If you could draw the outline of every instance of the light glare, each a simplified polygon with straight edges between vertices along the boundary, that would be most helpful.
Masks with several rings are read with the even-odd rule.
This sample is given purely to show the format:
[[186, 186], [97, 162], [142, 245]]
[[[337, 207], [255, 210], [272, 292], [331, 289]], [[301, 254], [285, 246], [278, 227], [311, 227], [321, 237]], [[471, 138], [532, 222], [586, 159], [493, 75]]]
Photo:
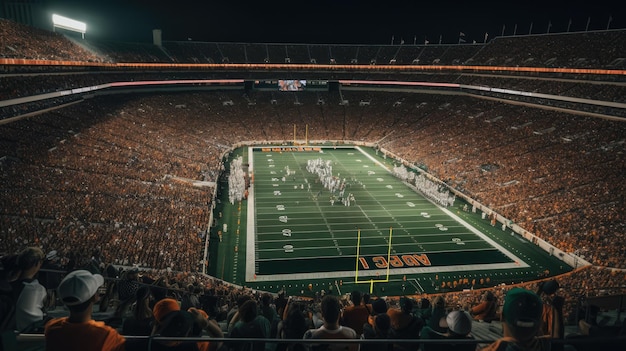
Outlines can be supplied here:
[[57, 27], [78, 32], [82, 33], [86, 33], [86, 23], [75, 20], [58, 15], [54, 14], [52, 16], [53, 26]]

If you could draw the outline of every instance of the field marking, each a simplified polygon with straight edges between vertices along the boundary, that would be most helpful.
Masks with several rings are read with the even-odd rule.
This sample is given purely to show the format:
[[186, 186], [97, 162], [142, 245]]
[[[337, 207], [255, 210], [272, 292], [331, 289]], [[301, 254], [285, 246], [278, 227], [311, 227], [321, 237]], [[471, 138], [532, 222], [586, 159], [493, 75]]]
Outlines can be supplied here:
[[[444, 207], [442, 207], [435, 203], [431, 201], [431, 203], [462, 225], [475, 234], [493, 246], [515, 262], [515, 266], [519, 268], [526, 268], [531, 266], [528, 264], [489, 237], [485, 234], [462, 219], [454, 214], [453, 212]], [[378, 164], [385, 169], [390, 173], [392, 172], [380, 162], [367, 153], [358, 146], [354, 147], [362, 153], [367, 157], [374, 162]], [[431, 200], [425, 197], [426, 200]]]
[[[313, 279], [344, 278], [353, 278], [356, 272], [352, 271], [318, 272], [312, 273], [298, 273], [263, 275], [256, 275], [254, 269], [256, 261], [255, 247], [257, 234], [255, 228], [256, 218], [254, 188], [255, 184], [251, 183], [249, 193], [247, 224], [247, 252], [245, 278], [246, 282], [256, 282], [286, 280]], [[461, 271], [515, 269], [530, 267], [528, 264], [472, 226], [448, 210], [439, 206], [428, 199], [424, 198], [456, 221], [491, 245], [514, 262], [473, 265], [463, 265], [393, 268], [389, 269], [389, 275], [431, 273], [443, 273]], [[354, 148], [387, 171], [392, 173], [387, 167], [357, 146]], [[380, 270], [359, 271], [360, 277], [370, 277], [374, 278], [380, 275]], [[253, 147], [249, 147], [249, 169], [252, 173], [254, 157]], [[437, 252], [457, 252], [471, 251], [466, 249], [464, 250], [446, 250]], [[380, 202], [373, 197], [378, 204], [376, 206], [381, 207]], [[388, 209], [382, 210], [389, 214]], [[410, 210], [416, 211], [415, 207]]]

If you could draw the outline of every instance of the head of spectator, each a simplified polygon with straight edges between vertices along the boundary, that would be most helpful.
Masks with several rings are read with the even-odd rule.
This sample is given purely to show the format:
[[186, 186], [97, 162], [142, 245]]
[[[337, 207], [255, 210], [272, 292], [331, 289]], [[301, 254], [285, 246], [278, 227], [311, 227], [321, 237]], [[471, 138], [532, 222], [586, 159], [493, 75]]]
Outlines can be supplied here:
[[366, 305], [370, 304], [371, 298], [370, 294], [366, 293], [364, 293], [362, 297], [362, 301], [364, 305]]
[[[339, 320], [341, 312], [341, 302], [335, 295], [326, 295], [322, 298], [321, 305], [321, 311], [323, 322], [323, 324], [320, 328], [308, 330], [304, 335], [304, 339], [355, 339], [359, 337], [353, 328], [339, 325]], [[334, 345], [333, 349], [352, 350], [359, 350], [359, 344], [345, 344], [343, 345]], [[313, 347], [318, 347], [317, 345]]]
[[180, 306], [178, 302], [171, 298], [166, 298], [159, 301], [154, 305], [153, 310], [153, 315], [155, 319], [155, 322], [159, 323], [162, 322], [167, 315], [172, 312], [180, 310]]
[[504, 320], [505, 335], [507, 332], [518, 340], [523, 341], [528, 340], [536, 336], [541, 325], [542, 307], [542, 301], [537, 295], [525, 289], [519, 288], [514, 288], [507, 293], [505, 299], [502, 312]]
[[3, 256], [0, 260], [0, 281], [8, 283], [17, 280], [21, 272], [17, 263], [18, 255], [14, 254], [12, 255]]
[[538, 290], [537, 294], [540, 294], [553, 295], [558, 291], [560, 287], [558, 282], [554, 279], [549, 280], [544, 282], [541, 282], [538, 286]]
[[400, 299], [400, 308], [402, 312], [408, 314], [412, 313], [414, 306], [414, 302], [413, 300], [409, 298], [404, 297]]
[[85, 270], [76, 270], [66, 275], [59, 285], [58, 290], [59, 299], [67, 306], [70, 311], [70, 319], [72, 319], [72, 311], [76, 315], [87, 310], [94, 303], [98, 301], [99, 294], [97, 294], [99, 287], [104, 284], [104, 278], [99, 274], [93, 274]]
[[46, 324], [45, 331], [46, 349], [82, 349], [87, 341], [95, 349], [119, 350], [124, 348], [125, 340], [117, 331], [101, 322], [96, 322], [92, 318], [93, 305], [99, 301], [98, 289], [104, 284], [104, 278], [99, 274], [93, 274], [86, 270], [77, 270], [67, 274], [57, 288], [59, 298], [69, 310], [69, 317], [63, 317], [51, 320]]
[[256, 317], [258, 313], [257, 305], [256, 301], [255, 301], [251, 299], [247, 301], [243, 304], [243, 305], [239, 307], [239, 311], [240, 319], [243, 323], [248, 323], [254, 320]]
[[32, 279], [36, 275], [44, 261], [45, 257], [44, 252], [40, 248], [36, 247], [28, 247], [21, 252], [17, 258], [17, 262], [18, 266], [21, 271], [20, 279]]
[[441, 309], [445, 308], [445, 300], [443, 296], [440, 295], [436, 297], [435, 298], [433, 301], [432, 308], [435, 309]]
[[[157, 335], [167, 337], [186, 337], [191, 333], [193, 326], [193, 319], [190, 313], [186, 311], [181, 311], [179, 304], [175, 299], [167, 298], [157, 302], [153, 308], [153, 313], [155, 320], [152, 335]], [[170, 347], [178, 345], [182, 342], [178, 341], [162, 341], [161, 343]]]
[[362, 295], [360, 291], [355, 290], [351, 292], [350, 299], [350, 300], [354, 306], [356, 306], [360, 305], [362, 300]]
[[[426, 325], [421, 331], [420, 338], [425, 340], [450, 339], [448, 340], [469, 339], [474, 339], [471, 335], [472, 323], [471, 317], [466, 311], [456, 310], [449, 313], [441, 319], [439, 327], [445, 331], [441, 332], [437, 331]], [[421, 347], [421, 351], [442, 351], [446, 350], [467, 351], [472, 351], [476, 350], [476, 345], [468, 343], [459, 344], [455, 344], [450, 341], [449, 343], [423, 343]]]
[[424, 309], [429, 309], [430, 307], [430, 300], [427, 298], [421, 298], [418, 304], [418, 308], [423, 310]]
[[446, 317], [446, 318], [441, 320], [441, 327], [448, 329], [448, 333], [453, 337], [464, 337], [468, 335], [471, 331], [472, 327], [472, 320], [468, 313], [464, 311], [456, 310], [458, 311], [451, 311]]
[[269, 306], [270, 305], [272, 301], [272, 297], [271, 294], [267, 293], [263, 293], [265, 294], [262, 294], [261, 299], [260, 298], [261, 305], [265, 306]]
[[542, 324], [542, 316], [543, 308], [541, 299], [538, 295], [528, 290], [521, 288], [514, 288], [506, 293], [502, 312], [503, 322], [503, 333], [504, 337], [485, 347], [482, 351], [491, 351], [508, 349], [531, 350], [542, 350], [549, 346], [546, 337], [537, 337]]
[[372, 305], [372, 314], [374, 315], [387, 312], [388, 308], [387, 302], [383, 298], [379, 298], [373, 302]]
[[322, 317], [324, 321], [324, 325], [333, 326], [334, 330], [338, 324], [341, 311], [341, 305], [339, 300], [335, 297], [331, 295], [326, 295], [321, 302], [321, 311]]

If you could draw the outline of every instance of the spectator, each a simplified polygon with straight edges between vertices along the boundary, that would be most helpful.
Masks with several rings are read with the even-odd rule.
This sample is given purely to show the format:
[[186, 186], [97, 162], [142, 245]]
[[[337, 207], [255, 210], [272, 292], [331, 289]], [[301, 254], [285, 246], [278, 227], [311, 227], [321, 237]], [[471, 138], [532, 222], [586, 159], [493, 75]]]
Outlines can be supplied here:
[[[12, 282], [19, 278], [20, 272], [17, 262], [18, 254], [4, 256], [2, 257], [0, 263], [0, 332], [4, 332], [6, 330], [13, 330], [15, 322], [15, 309], [16, 301], [13, 292]], [[0, 335], [0, 342], [2, 341]]]
[[447, 328], [441, 327], [441, 321], [446, 318], [447, 314], [445, 307], [445, 300], [443, 296], [439, 295], [433, 301], [431, 312], [430, 316], [426, 324], [433, 330], [444, 334], [447, 330]]
[[120, 301], [115, 313], [115, 317], [119, 319], [124, 318], [130, 306], [135, 302], [137, 290], [138, 290], [140, 286], [139, 277], [139, 272], [138, 268], [134, 267], [122, 273], [122, 278], [117, 285], [119, 301]]
[[265, 317], [270, 323], [271, 328], [270, 331], [270, 336], [275, 338], [277, 334], [278, 324], [281, 320], [276, 310], [272, 304], [272, 295], [268, 293], [261, 294], [260, 305], [260, 309], [261, 315]]
[[[386, 339], [390, 338], [391, 322], [389, 315], [385, 313], [381, 313], [376, 316], [374, 325], [372, 327], [369, 323], [365, 323], [363, 327], [363, 332], [361, 339], [367, 340], [376, 339]], [[372, 351], [385, 350], [389, 351], [394, 350], [394, 345], [391, 343], [382, 344], [374, 343], [365, 343], [360, 345], [360, 351]]]
[[142, 286], [137, 290], [136, 297], [136, 304], [134, 309], [132, 315], [124, 319], [122, 327], [122, 335], [141, 336], [146, 336], [150, 335], [153, 327], [154, 319], [153, 313], [149, 305], [151, 298], [150, 288], [147, 286]]
[[367, 308], [362, 302], [362, 296], [360, 292], [355, 290], [351, 293], [350, 300], [352, 304], [344, 308], [342, 314], [341, 321], [341, 325], [349, 327], [353, 329], [360, 335], [363, 333], [363, 325], [368, 322], [368, 318], [370, 314], [370, 312]]
[[368, 318], [368, 322], [370, 326], [374, 326], [375, 322], [376, 316], [382, 313], [387, 313], [388, 307], [387, 303], [384, 298], [377, 298], [372, 304], [372, 310], [371, 314]]
[[[341, 313], [341, 304], [337, 297], [330, 295], [325, 295], [321, 302], [321, 311], [323, 320], [323, 324], [320, 328], [308, 330], [304, 335], [304, 339], [356, 339], [359, 337], [354, 330], [348, 327], [342, 326], [338, 323]], [[345, 350], [355, 351], [359, 349], [359, 345], [356, 343], [350, 344], [335, 343], [331, 344], [315, 344], [311, 345], [310, 350], [328, 350], [332, 351]]]
[[563, 312], [564, 298], [556, 294], [560, 287], [558, 283], [554, 278], [552, 280], [541, 282], [538, 287], [538, 294], [542, 299], [543, 304], [542, 321], [542, 327], [541, 331], [542, 335], [546, 335], [558, 339], [564, 339], [564, 319]]
[[13, 292], [16, 303], [16, 319], [15, 328], [20, 331], [39, 332], [43, 332], [44, 318], [44, 300], [46, 297], [46, 289], [38, 281], [35, 277], [39, 271], [44, 261], [45, 255], [41, 249], [37, 247], [28, 247], [19, 254], [17, 261], [18, 267], [21, 272], [19, 278], [12, 283]]
[[486, 291], [484, 294], [480, 303], [469, 310], [474, 320], [479, 321], [490, 322], [494, 320], [498, 319], [497, 312], [497, 300], [494, 294], [490, 291]]
[[537, 336], [540, 331], [542, 320], [542, 301], [536, 294], [528, 290], [521, 288], [512, 288], [506, 295], [502, 313], [503, 319], [503, 329], [504, 337], [485, 347], [480, 351], [512, 350], [529, 351], [548, 350], [550, 346], [547, 338]]
[[236, 301], [236, 305], [230, 310], [227, 316], [228, 329], [229, 333], [233, 329], [235, 324], [240, 320], [241, 316], [239, 313], [239, 307], [240, 309], [242, 305], [248, 301], [253, 299], [252, 296], [248, 295], [249, 294], [245, 294], [240, 296], [239, 296]]
[[[400, 308], [389, 308], [387, 314], [390, 318], [391, 323], [390, 338], [395, 339], [419, 339], [420, 333], [424, 325], [423, 320], [413, 314], [413, 310], [414, 304], [412, 299], [404, 297], [400, 299]], [[394, 345], [394, 350], [416, 350], [419, 346], [418, 342], [414, 344], [408, 343], [398, 343]]]
[[47, 254], [43, 264], [39, 272], [38, 279], [41, 285], [46, 288], [47, 295], [45, 307], [48, 310], [54, 309], [56, 305], [56, 290], [62, 278], [62, 272], [63, 268], [60, 264], [60, 259], [56, 250], [52, 250]]
[[116, 330], [106, 325], [102, 322], [98, 322], [92, 319], [93, 304], [99, 301], [98, 289], [105, 282], [100, 274], [93, 274], [85, 270], [77, 270], [68, 274], [60, 283], [58, 289], [58, 294], [61, 300], [69, 310], [69, 317], [64, 317], [51, 320], [45, 325], [45, 334], [46, 350], [80, 351], [101, 350], [105, 351], [124, 350], [125, 340]]
[[[229, 334], [229, 337], [236, 338], [253, 338], [266, 339], [270, 337], [270, 322], [263, 316], [257, 314], [257, 303], [253, 300], [248, 300], [240, 307], [238, 312], [240, 317], [239, 321], [234, 326], [232, 330]], [[234, 351], [241, 351], [246, 350], [257, 351], [261, 351], [265, 350], [266, 340], [257, 342], [253, 342], [250, 350], [248, 342], [236, 342], [229, 344], [229, 348]]]
[[183, 310], [187, 310], [190, 308], [200, 308], [200, 300], [197, 294], [196, 287], [195, 285], [191, 284], [190, 283], [187, 287], [186, 291], [183, 295], [181, 302], [181, 309]]
[[422, 318], [425, 322], [429, 320], [432, 313], [432, 311], [429, 299], [424, 297], [420, 299], [417, 306], [416, 313], [418, 317]]
[[[306, 314], [304, 305], [300, 302], [291, 302], [291, 298], [290, 298], [285, 310], [286, 317], [279, 324], [277, 333], [279, 338], [286, 339], [302, 339], [304, 335], [312, 326], [312, 322], [309, 316]], [[277, 350], [302, 351], [306, 348], [301, 344], [288, 344], [282, 343], [278, 345]]]
[[[193, 308], [188, 311], [181, 311], [179, 303], [175, 300], [170, 298], [166, 298], [157, 302], [153, 309], [153, 313], [155, 321], [151, 336], [174, 337], [182, 337], [193, 336], [194, 324], [202, 330], [206, 331], [209, 336], [217, 338], [223, 338], [223, 334], [218, 324], [213, 320], [208, 320], [200, 310]], [[197, 347], [199, 351], [214, 351], [220, 348], [222, 344], [221, 342], [203, 342], [169, 341], [161, 340], [153, 343], [152, 350], [168, 350], [174, 348], [192, 345]]]
[[457, 344], [453, 343], [453, 340], [474, 340], [473, 336], [470, 335], [472, 326], [472, 318], [466, 311], [451, 311], [442, 322], [440, 326], [447, 329], [447, 332], [443, 333], [437, 332], [427, 326], [422, 329], [421, 335], [421, 339], [430, 340], [449, 340], [449, 342], [443, 343], [426, 343], [422, 344], [421, 351], [472, 351], [476, 349], [476, 345], [473, 343], [467, 343]]

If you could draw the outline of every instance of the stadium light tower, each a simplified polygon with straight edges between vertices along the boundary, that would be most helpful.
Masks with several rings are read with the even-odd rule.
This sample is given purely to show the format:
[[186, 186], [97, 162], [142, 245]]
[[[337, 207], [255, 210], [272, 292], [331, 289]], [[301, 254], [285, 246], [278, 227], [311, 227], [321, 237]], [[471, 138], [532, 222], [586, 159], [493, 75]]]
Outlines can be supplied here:
[[53, 28], [54, 32], [56, 27], [60, 28], [75, 32], [81, 33], [83, 40], [86, 32], [86, 23], [75, 20], [65, 17], [59, 15], [53, 14], [52, 16]]

